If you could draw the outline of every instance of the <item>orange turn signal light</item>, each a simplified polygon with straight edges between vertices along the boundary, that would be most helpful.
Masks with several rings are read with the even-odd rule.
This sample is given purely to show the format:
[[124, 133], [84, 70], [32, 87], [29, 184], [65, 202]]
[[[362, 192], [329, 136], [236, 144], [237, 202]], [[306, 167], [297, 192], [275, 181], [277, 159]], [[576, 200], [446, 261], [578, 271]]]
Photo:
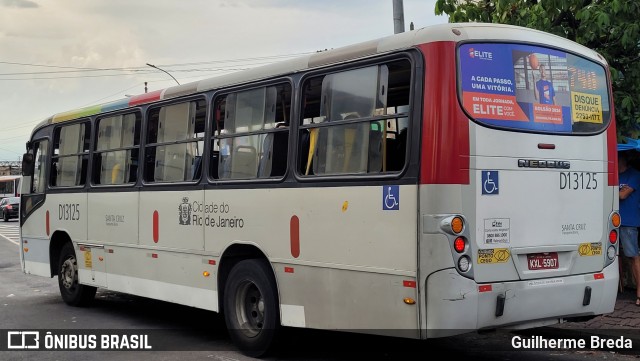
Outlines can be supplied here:
[[203, 274], [204, 277], [209, 277], [210, 275], [211, 274], [207, 271], [204, 271]]
[[451, 222], [451, 230], [454, 232], [452, 233], [458, 234], [462, 232], [464, 227], [464, 223], [461, 217], [457, 216], [453, 218]]
[[619, 213], [618, 212], [614, 212], [611, 217], [611, 222], [614, 227], [619, 227], [621, 223], [621, 218]]
[[404, 299], [404, 303], [410, 305], [414, 305], [416, 302], [413, 298], [407, 297], [405, 298]]

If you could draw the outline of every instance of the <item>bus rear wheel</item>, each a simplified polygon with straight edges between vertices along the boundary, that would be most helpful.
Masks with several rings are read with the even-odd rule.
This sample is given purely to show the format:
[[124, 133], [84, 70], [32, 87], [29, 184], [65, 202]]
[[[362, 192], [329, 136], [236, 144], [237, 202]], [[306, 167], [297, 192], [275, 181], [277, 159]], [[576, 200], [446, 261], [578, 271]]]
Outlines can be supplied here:
[[62, 248], [60, 255], [58, 267], [58, 282], [61, 295], [65, 303], [72, 306], [82, 306], [90, 304], [93, 300], [96, 292], [96, 287], [88, 286], [79, 284], [77, 261], [74, 248], [71, 242], [67, 242]]
[[278, 335], [280, 326], [278, 300], [273, 272], [269, 264], [265, 260], [251, 259], [239, 262], [232, 269], [228, 277], [224, 292], [224, 313], [226, 324], [232, 340], [246, 355], [254, 357], [264, 356], [274, 344]]

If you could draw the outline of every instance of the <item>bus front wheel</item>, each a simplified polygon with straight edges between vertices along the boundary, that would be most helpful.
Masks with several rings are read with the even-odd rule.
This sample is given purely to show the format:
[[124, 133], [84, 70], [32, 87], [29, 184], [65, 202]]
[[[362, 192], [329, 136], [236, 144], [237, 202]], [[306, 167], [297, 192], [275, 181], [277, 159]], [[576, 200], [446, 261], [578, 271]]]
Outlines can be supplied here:
[[94, 298], [96, 291], [96, 287], [88, 286], [79, 284], [78, 275], [78, 270], [77, 261], [74, 248], [72, 243], [68, 242], [63, 247], [60, 254], [58, 269], [58, 282], [61, 295], [65, 303], [72, 306], [83, 306], [89, 304]]
[[278, 299], [273, 272], [270, 266], [265, 260], [250, 259], [241, 261], [232, 268], [224, 289], [224, 313], [226, 324], [232, 340], [247, 356], [260, 357], [267, 353], [274, 343], [279, 332], [280, 325], [278, 305]]

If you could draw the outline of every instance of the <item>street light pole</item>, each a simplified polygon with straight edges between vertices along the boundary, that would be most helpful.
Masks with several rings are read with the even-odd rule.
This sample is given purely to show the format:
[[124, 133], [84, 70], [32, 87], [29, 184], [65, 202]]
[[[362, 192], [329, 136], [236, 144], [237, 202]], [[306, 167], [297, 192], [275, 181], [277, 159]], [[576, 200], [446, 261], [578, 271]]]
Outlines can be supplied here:
[[146, 64], [146, 65], [161, 71], [165, 73], [171, 77], [179, 86], [180, 84], [174, 76], [173, 76], [168, 72], [154, 65], [147, 63]]

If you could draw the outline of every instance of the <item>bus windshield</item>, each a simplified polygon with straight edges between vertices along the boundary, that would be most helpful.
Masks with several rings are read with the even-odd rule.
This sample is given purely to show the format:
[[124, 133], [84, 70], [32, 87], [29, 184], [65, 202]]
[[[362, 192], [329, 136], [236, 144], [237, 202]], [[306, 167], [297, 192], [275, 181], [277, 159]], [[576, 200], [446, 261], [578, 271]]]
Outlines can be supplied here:
[[506, 43], [466, 43], [458, 47], [458, 68], [459, 96], [464, 109], [471, 118], [480, 123], [496, 127], [542, 133], [590, 134], [600, 132], [606, 128], [610, 119], [610, 108], [606, 74], [603, 66], [594, 62], [567, 52], [538, 46]]

